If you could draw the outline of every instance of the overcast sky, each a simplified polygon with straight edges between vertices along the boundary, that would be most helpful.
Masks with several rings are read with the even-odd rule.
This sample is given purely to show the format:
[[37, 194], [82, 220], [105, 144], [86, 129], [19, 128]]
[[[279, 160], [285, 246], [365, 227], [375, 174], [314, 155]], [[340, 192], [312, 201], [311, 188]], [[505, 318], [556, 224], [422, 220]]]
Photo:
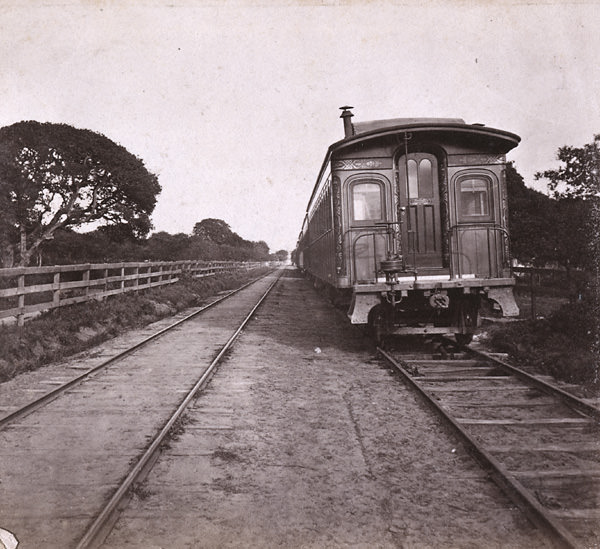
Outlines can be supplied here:
[[600, 2], [424, 1], [226, 1], [172, 0], [59, 2], [0, 0], [0, 127], [24, 120], [61, 122], [103, 133], [142, 159], [150, 171], [157, 174], [163, 189], [153, 216], [154, 230], [190, 234], [195, 223], [209, 217], [224, 219], [242, 238], [266, 241], [272, 251], [294, 248], [307, 202], [328, 145], [344, 137], [338, 107], [352, 104], [356, 121], [403, 117], [456, 117], [516, 133], [523, 138], [519, 147], [508, 155], [531, 186], [534, 172], [556, 166], [555, 153], [561, 145], [582, 146], [600, 132]]

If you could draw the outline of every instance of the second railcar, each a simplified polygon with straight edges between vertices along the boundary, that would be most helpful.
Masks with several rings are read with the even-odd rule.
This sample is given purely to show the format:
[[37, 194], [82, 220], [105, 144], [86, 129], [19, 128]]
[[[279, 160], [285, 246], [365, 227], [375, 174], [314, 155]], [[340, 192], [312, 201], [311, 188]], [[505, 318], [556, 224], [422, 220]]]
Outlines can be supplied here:
[[481, 303], [487, 299], [507, 317], [519, 314], [512, 292], [514, 283], [510, 260], [505, 172], [506, 153], [518, 145], [520, 138], [515, 134], [477, 124], [467, 124], [461, 119], [398, 119], [353, 123], [351, 107], [342, 107], [345, 137], [329, 147], [308, 205], [295, 255], [297, 265], [316, 280], [349, 299], [349, 319], [356, 324], [370, 324], [378, 337], [388, 334], [455, 334], [460, 344], [470, 341], [477, 325]]

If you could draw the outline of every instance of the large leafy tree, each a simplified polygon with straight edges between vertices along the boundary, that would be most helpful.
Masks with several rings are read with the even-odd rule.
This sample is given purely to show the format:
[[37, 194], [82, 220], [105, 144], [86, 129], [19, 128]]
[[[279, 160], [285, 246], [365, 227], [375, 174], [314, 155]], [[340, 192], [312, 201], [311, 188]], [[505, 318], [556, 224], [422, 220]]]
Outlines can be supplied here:
[[152, 227], [150, 217], [156, 203], [156, 197], [161, 189], [156, 176], [148, 171], [141, 160], [103, 135], [89, 130], [77, 129], [69, 125], [27, 121], [0, 128], [0, 241], [5, 255], [12, 253], [20, 266], [26, 266], [45, 241], [50, 240], [59, 228], [80, 227], [94, 223], [118, 228], [119, 232], [138, 237], [146, 235]]
[[509, 206], [509, 224], [513, 256], [522, 261], [541, 266], [549, 262], [556, 262], [568, 268], [572, 266], [581, 267], [589, 267], [590, 259], [588, 238], [592, 201], [579, 198], [553, 198], [527, 187], [522, 177], [516, 170], [513, 165], [509, 163], [506, 170]]
[[231, 244], [238, 240], [242, 240], [237, 234], [232, 231], [228, 223], [220, 219], [211, 218], [207, 218], [195, 224], [193, 231], [193, 235], [212, 242], [218, 245]]
[[283, 249], [275, 252], [274, 255], [275, 255], [277, 260], [282, 262], [287, 260], [289, 254], [287, 250], [283, 250]]
[[268, 261], [270, 253], [269, 251], [269, 247], [263, 240], [253, 243], [254, 258], [259, 261]]
[[511, 162], [506, 165], [506, 177], [508, 194], [509, 214], [509, 225], [512, 255], [521, 261], [542, 265], [547, 261], [554, 259], [556, 244], [555, 234], [553, 228], [553, 210], [555, 201], [545, 195], [526, 186], [522, 177]]
[[190, 249], [190, 237], [183, 233], [172, 235], [166, 232], [162, 231], [151, 235], [147, 241], [145, 247], [148, 259], [159, 261], [174, 261], [184, 259], [191, 259]]
[[251, 247], [252, 243], [244, 239], [232, 230], [226, 222], [220, 219], [208, 218], [195, 224], [193, 231], [193, 235], [212, 242], [218, 245], [227, 245], [235, 247]]
[[593, 142], [580, 147], [564, 146], [558, 149], [557, 159], [562, 163], [559, 168], [536, 173], [535, 179], [547, 179], [549, 188], [557, 199], [598, 199], [600, 195], [600, 134], [595, 134]]
[[204, 255], [211, 254], [213, 259], [217, 257], [221, 259], [232, 260], [239, 260], [244, 261], [249, 260], [266, 261], [269, 257], [269, 246], [263, 241], [253, 242], [244, 239], [236, 233], [232, 231], [229, 225], [221, 219], [207, 218], [195, 224], [192, 237], [192, 247]]
[[592, 142], [580, 147], [564, 146], [558, 149], [557, 159], [562, 163], [558, 168], [536, 173], [535, 178], [547, 180], [549, 188], [557, 200], [557, 212], [553, 229], [560, 237], [559, 250], [563, 264], [590, 268], [600, 256], [599, 232], [600, 218], [600, 134], [596, 134]]

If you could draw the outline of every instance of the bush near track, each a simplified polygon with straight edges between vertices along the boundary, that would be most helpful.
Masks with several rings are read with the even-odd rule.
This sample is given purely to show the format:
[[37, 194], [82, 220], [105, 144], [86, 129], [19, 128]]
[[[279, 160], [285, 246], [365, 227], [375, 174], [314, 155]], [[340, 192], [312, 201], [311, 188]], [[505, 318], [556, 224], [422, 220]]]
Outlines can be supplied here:
[[36, 369], [44, 365], [82, 351], [118, 335], [129, 329], [138, 328], [187, 308], [198, 306], [208, 297], [222, 291], [238, 287], [247, 281], [266, 273], [268, 267], [255, 270], [197, 279], [186, 278], [170, 286], [143, 291], [137, 294], [121, 294], [102, 301], [94, 301], [51, 310], [29, 321], [21, 329], [15, 325], [0, 325], [0, 383], [22, 372]]
[[591, 296], [587, 300], [564, 304], [544, 318], [499, 325], [495, 325], [488, 330], [488, 344], [495, 351], [508, 353], [519, 365], [538, 373], [551, 375], [561, 380], [582, 385], [583, 393], [587, 396], [600, 396], [600, 332], [599, 327], [600, 311], [598, 299]]

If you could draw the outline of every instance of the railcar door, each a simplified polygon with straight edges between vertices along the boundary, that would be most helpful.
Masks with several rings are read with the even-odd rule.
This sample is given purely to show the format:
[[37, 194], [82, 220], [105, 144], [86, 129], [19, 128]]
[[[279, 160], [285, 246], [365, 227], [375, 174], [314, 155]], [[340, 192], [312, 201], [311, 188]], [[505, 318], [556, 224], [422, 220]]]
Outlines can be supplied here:
[[450, 187], [453, 193], [456, 210], [456, 223], [452, 236], [459, 252], [454, 255], [454, 269], [459, 275], [470, 274], [480, 277], [501, 277], [504, 261], [505, 230], [495, 221], [500, 218], [499, 205], [499, 185], [496, 177], [490, 170], [472, 169], [461, 171], [452, 178]]
[[354, 282], [362, 283], [373, 282], [377, 281], [377, 272], [380, 261], [386, 257], [385, 225], [379, 225], [386, 220], [386, 207], [387, 183], [380, 177], [361, 176], [350, 181], [347, 188], [349, 200], [348, 208], [350, 213], [350, 229], [348, 233], [350, 238], [353, 278]]
[[397, 163], [400, 207], [402, 244], [403, 256], [408, 267], [413, 270], [442, 268], [442, 243], [439, 186], [439, 175], [437, 158], [431, 154], [418, 152], [400, 156]]

